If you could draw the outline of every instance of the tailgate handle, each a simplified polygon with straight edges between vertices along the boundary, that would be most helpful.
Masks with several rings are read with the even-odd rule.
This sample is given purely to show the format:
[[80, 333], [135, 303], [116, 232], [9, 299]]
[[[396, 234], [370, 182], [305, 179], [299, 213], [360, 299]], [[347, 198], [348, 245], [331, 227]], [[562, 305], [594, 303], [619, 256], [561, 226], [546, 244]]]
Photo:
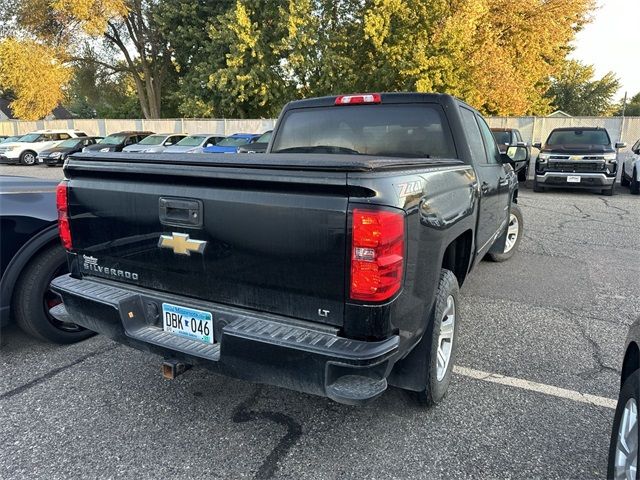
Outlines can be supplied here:
[[203, 223], [203, 214], [202, 201], [193, 199], [167, 198], [159, 198], [159, 216], [161, 224], [175, 226], [202, 227]]

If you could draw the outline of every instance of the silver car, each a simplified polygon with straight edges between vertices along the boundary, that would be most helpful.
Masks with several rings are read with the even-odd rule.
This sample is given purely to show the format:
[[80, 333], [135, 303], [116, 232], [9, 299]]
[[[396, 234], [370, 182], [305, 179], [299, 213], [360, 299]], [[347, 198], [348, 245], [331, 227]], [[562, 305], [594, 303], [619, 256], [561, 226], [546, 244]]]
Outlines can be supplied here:
[[226, 137], [216, 134], [195, 134], [185, 137], [174, 145], [166, 148], [163, 152], [168, 153], [202, 153], [203, 148], [217, 144], [220, 141]]
[[138, 143], [128, 146], [123, 149], [123, 152], [136, 153], [157, 153], [164, 152], [166, 148], [173, 146], [186, 137], [186, 134], [154, 134], [146, 137]]

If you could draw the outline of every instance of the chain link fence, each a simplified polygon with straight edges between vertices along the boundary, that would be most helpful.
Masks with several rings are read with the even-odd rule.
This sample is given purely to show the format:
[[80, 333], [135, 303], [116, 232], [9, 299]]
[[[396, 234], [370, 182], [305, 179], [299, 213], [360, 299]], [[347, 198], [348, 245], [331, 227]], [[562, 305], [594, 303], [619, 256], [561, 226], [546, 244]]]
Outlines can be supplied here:
[[[207, 133], [225, 135], [236, 133], [261, 133], [272, 128], [275, 124], [275, 119], [164, 119], [156, 120], [134, 119], [71, 119], [65, 120], [19, 121], [0, 121], [0, 135], [17, 135], [40, 129], [77, 129], [85, 132], [89, 135], [105, 136], [111, 133], [127, 130], [138, 130], [162, 133]], [[613, 142], [622, 141], [627, 142], [627, 148], [622, 151], [623, 155], [629, 153], [629, 149], [640, 137], [640, 117], [488, 117], [488, 122], [491, 127], [518, 128], [527, 143], [544, 142], [551, 130], [560, 127], [602, 127], [607, 129]]]

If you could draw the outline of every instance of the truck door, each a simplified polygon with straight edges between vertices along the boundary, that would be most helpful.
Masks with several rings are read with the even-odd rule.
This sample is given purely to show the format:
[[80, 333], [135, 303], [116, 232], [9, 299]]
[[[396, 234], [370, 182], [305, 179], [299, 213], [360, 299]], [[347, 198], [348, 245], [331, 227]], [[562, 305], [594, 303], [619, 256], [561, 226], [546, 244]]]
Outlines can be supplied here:
[[498, 184], [498, 190], [495, 197], [497, 217], [497, 228], [500, 229], [505, 226], [505, 222], [508, 220], [508, 216], [510, 200], [509, 197], [510, 193], [509, 172], [513, 175], [513, 171], [511, 166], [503, 164], [500, 157], [500, 152], [488, 125], [480, 115], [475, 115], [480, 128], [486, 153], [486, 163], [484, 168], [488, 170], [491, 169], [491, 174], [496, 176]]
[[477, 173], [480, 192], [480, 197], [478, 211], [478, 223], [476, 235], [476, 247], [479, 251], [486, 247], [498, 229], [503, 216], [503, 211], [500, 205], [500, 177], [504, 175], [502, 165], [494, 161], [490, 163], [482, 133], [474, 112], [461, 106], [460, 111], [463, 124], [469, 144], [474, 165]]

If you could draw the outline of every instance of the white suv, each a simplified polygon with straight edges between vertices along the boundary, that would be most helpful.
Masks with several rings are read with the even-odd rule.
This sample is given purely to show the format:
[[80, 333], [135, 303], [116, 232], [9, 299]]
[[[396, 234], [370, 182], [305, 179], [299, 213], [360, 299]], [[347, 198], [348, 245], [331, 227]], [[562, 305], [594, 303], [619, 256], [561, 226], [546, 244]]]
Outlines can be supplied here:
[[624, 159], [621, 177], [621, 186], [630, 186], [631, 193], [636, 194], [640, 194], [640, 139], [631, 147], [631, 155]]
[[11, 164], [35, 165], [37, 154], [42, 151], [56, 146], [63, 141], [71, 138], [88, 136], [84, 132], [73, 130], [39, 130], [27, 134], [12, 142], [4, 143], [0, 145], [0, 163]]

